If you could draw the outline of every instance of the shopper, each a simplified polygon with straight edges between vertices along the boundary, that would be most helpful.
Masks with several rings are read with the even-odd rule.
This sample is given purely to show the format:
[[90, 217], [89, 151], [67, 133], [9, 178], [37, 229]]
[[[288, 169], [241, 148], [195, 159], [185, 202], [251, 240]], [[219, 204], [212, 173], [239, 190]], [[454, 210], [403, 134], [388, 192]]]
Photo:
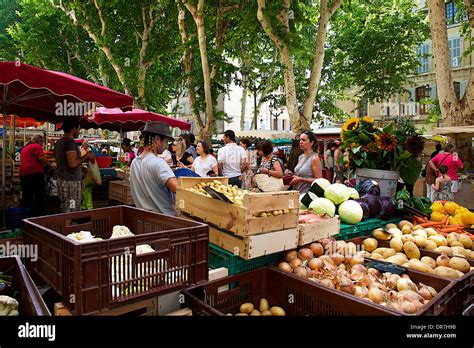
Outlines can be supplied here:
[[[184, 133], [180, 135], [180, 138], [184, 141], [185, 145], [185, 151], [190, 154], [193, 158], [193, 159], [197, 157], [196, 147], [191, 141], [191, 134], [188, 134]], [[192, 136], [193, 142], [195, 138], [193, 134]]]
[[248, 168], [248, 164], [247, 155], [244, 149], [236, 144], [236, 139], [235, 134], [231, 129], [224, 132], [223, 139], [225, 146], [218, 151], [218, 161], [219, 175], [229, 177], [229, 185], [235, 185], [241, 188], [242, 184], [241, 176]]
[[447, 175], [452, 179], [451, 192], [453, 194], [457, 193], [459, 188], [457, 170], [458, 168], [461, 169], [463, 168], [463, 164], [457, 153], [455, 152], [455, 148], [454, 144], [448, 143], [444, 149], [444, 153], [441, 153], [435, 156], [429, 163], [431, 167], [437, 174], [437, 176], [441, 176], [439, 169], [441, 165], [445, 165], [448, 168]]
[[184, 139], [181, 137], [174, 139], [173, 145], [173, 149], [176, 153], [174, 165], [180, 168], [191, 168], [192, 164], [194, 160], [193, 156], [188, 152], [186, 150], [186, 145]]
[[46, 194], [44, 165], [53, 169], [53, 165], [45, 158], [42, 146], [44, 142], [43, 136], [39, 135], [35, 135], [27, 145], [22, 150], [20, 156], [20, 168], [19, 173], [22, 190], [22, 195], [21, 206], [24, 208], [29, 209], [29, 216], [38, 216], [45, 215], [45, 200]]
[[135, 158], [136, 157], [134, 152], [132, 148], [131, 140], [127, 138], [123, 138], [122, 142], [121, 147], [124, 153], [124, 163], [128, 166], [130, 167], [132, 162]]
[[430, 158], [432, 159], [438, 155], [439, 153], [443, 153], [445, 151], [442, 151], [442, 146], [439, 142], [438, 144], [436, 144], [435, 148], [436, 150], [432, 153]]
[[143, 148], [143, 143], [144, 137], [142, 133], [139, 137], [139, 146], [137, 152], [137, 156], [141, 155], [142, 152], [143, 154], [144, 146]]
[[197, 145], [197, 152], [199, 156], [195, 159], [192, 165], [192, 170], [197, 174], [202, 177], [217, 176], [218, 172], [218, 166], [217, 161], [209, 152], [210, 147], [207, 143], [203, 141], [199, 141]]
[[452, 181], [448, 174], [447, 176], [448, 168], [446, 165], [441, 165], [439, 169], [441, 176], [437, 177], [435, 182], [432, 186], [434, 192], [433, 197], [433, 201], [444, 200], [453, 201], [452, 191], [451, 193]]
[[81, 192], [82, 180], [81, 165], [88, 161], [95, 162], [95, 155], [88, 151], [86, 155], [81, 157], [79, 148], [74, 140], [80, 133], [80, 125], [78, 120], [74, 119], [66, 119], [62, 126], [65, 135], [57, 141], [55, 145], [55, 154], [57, 166], [58, 184], [58, 194], [61, 201], [61, 209], [63, 213], [80, 210], [81, 204]]
[[326, 173], [325, 178], [331, 182], [333, 181], [335, 164], [334, 163], [334, 153], [337, 147], [336, 143], [332, 141], [329, 145], [328, 149], [326, 150], [324, 156], [324, 160]]
[[242, 187], [245, 188], [251, 188], [252, 186], [252, 177], [254, 173], [257, 169], [257, 162], [256, 164], [257, 157], [256, 152], [249, 149], [252, 145], [252, 144], [249, 139], [243, 138], [239, 140], [239, 145], [245, 150], [247, 157], [249, 165], [248, 169], [243, 172], [242, 173]]
[[312, 131], [308, 131], [300, 134], [300, 147], [303, 152], [303, 154], [299, 156], [298, 162], [294, 171], [296, 175], [290, 182], [290, 186], [302, 193], [306, 193], [310, 188], [313, 181], [317, 178], [322, 178], [322, 167], [320, 159], [317, 153], [317, 148], [318, 144], [316, 136]]
[[173, 216], [177, 214], [175, 206], [175, 194], [178, 184], [178, 182], [170, 166], [161, 158], [157, 156], [162, 154], [168, 145], [168, 139], [172, 137], [169, 127], [166, 123], [154, 121], [146, 123], [142, 133], [144, 136], [144, 152], [132, 162], [130, 179], [132, 196], [136, 207], [153, 211]]
[[267, 174], [272, 177], [278, 178], [282, 178], [284, 170], [279, 158], [274, 154], [273, 149], [273, 145], [269, 140], [265, 140], [258, 143], [256, 149], [257, 147], [258, 154], [262, 159], [261, 163], [258, 169], [257, 173], [262, 174]]
[[344, 159], [344, 155], [340, 146], [340, 141], [336, 141], [335, 143], [337, 147], [335, 150], [334, 155], [334, 169], [335, 175], [334, 182], [337, 183], [343, 183], [345, 179], [344, 170], [344, 165], [340, 163], [342, 157]]

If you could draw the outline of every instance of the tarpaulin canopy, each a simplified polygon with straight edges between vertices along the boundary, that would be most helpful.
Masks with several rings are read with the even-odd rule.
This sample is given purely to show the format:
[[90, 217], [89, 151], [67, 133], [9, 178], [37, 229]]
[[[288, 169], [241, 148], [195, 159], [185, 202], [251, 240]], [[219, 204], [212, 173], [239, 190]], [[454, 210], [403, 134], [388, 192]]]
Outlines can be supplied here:
[[15, 114], [21, 117], [32, 117], [39, 121], [48, 121], [53, 122], [57, 120], [58, 116], [84, 116], [87, 105], [80, 105], [84, 103], [96, 103], [106, 107], [132, 108], [133, 98], [129, 96], [68, 74], [60, 72], [42, 69], [19, 62], [0, 62], [0, 96], [2, 103], [8, 114]]
[[470, 138], [474, 137], [474, 126], [458, 126], [456, 127], [442, 127], [436, 128], [433, 130], [433, 134], [439, 134], [444, 135], [461, 138]]
[[[34, 119], [29, 117], [23, 118], [16, 116], [17, 117], [13, 117], [10, 114], [7, 118], [6, 122], [7, 126], [11, 126], [12, 124], [12, 118], [15, 118], [14, 119], [14, 123], [15, 127], [38, 127], [44, 124], [44, 122], [40, 122]], [[3, 124], [3, 116], [4, 115], [0, 114], [0, 123]]]
[[117, 108], [110, 109], [108, 108], [97, 108], [92, 118], [84, 118], [81, 122], [81, 127], [86, 129], [93, 128], [100, 128], [115, 131], [137, 131], [144, 127], [146, 122], [155, 121], [159, 121], [167, 123], [171, 127], [176, 127], [185, 130], [190, 130], [191, 126], [191, 123], [153, 112], [139, 109], [134, 109], [124, 112]]

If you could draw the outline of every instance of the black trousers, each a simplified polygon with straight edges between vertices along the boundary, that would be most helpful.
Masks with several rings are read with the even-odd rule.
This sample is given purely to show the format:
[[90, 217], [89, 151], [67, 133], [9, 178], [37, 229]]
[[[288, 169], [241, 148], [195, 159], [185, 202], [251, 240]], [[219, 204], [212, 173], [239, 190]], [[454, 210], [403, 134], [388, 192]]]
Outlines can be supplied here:
[[228, 179], [228, 183], [231, 185], [235, 185], [240, 188], [242, 188], [242, 181], [240, 175], [239, 177], [235, 177], [231, 178]]
[[45, 178], [44, 174], [38, 173], [27, 175], [21, 177], [22, 195], [21, 206], [30, 210], [30, 216], [41, 216], [46, 214], [46, 202], [45, 197], [46, 195]]

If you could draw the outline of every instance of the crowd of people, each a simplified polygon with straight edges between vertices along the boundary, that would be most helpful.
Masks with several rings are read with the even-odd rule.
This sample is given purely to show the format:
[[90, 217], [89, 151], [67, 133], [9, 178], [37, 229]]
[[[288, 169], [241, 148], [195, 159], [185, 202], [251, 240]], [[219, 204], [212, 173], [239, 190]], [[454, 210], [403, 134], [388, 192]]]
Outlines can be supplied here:
[[[139, 147], [135, 148], [130, 139], [124, 138], [121, 145], [123, 153], [119, 160], [130, 169], [130, 180], [132, 195], [136, 206], [170, 215], [176, 215], [174, 195], [177, 187], [178, 170], [184, 170], [184, 176], [192, 172], [195, 176], [205, 177], [226, 176], [231, 185], [250, 190], [265, 190], [261, 186], [262, 180], [255, 180], [257, 173], [268, 179], [281, 181], [281, 187], [297, 190], [306, 194], [315, 179], [325, 178], [332, 182], [343, 182], [350, 178], [351, 174], [340, 161], [342, 154], [339, 139], [329, 143], [325, 151], [320, 153], [318, 149], [318, 140], [312, 131], [302, 132], [294, 143], [290, 154], [287, 159], [277, 155], [277, 148], [268, 140], [252, 143], [249, 139], [241, 138], [238, 144], [235, 134], [232, 130], [227, 130], [223, 137], [224, 146], [219, 149], [217, 155], [213, 153], [211, 145], [203, 141], [196, 142], [193, 134], [189, 133], [173, 138], [168, 125], [161, 122], [148, 122], [141, 133]], [[42, 147], [44, 140], [42, 136], [35, 136], [21, 151], [20, 175], [22, 188], [22, 206], [28, 208], [33, 216], [45, 214], [45, 166], [56, 170], [57, 188], [62, 213], [84, 209], [92, 209], [92, 188], [98, 184], [93, 172], [96, 156], [104, 155], [97, 145], [91, 146], [84, 140], [80, 147], [75, 141], [80, 132], [79, 122], [71, 119], [64, 122], [62, 128], [65, 134], [55, 144], [56, 167], [45, 158]], [[432, 200], [443, 199], [452, 199], [453, 193], [457, 192], [457, 169], [463, 167], [462, 161], [457, 157], [453, 144], [447, 144], [443, 150], [438, 145], [426, 169], [427, 196]]]

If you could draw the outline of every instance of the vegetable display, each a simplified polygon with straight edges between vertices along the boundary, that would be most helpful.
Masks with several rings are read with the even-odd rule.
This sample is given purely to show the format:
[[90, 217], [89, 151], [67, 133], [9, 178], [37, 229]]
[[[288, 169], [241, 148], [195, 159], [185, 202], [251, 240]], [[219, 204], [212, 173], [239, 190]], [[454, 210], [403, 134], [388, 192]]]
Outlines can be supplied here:
[[326, 214], [331, 217], [334, 217], [336, 209], [336, 208], [333, 202], [326, 198], [315, 198], [311, 203], [308, 208], [317, 214]]
[[387, 220], [391, 218], [396, 214], [396, 210], [395, 203], [393, 199], [389, 197], [380, 197], [379, 202], [380, 200], [380, 206], [379, 215], [378, 213], [379, 218], [383, 220]]
[[363, 252], [358, 252], [355, 244], [351, 242], [336, 241], [332, 238], [326, 238], [305, 247], [287, 252], [283, 261], [278, 265], [279, 269], [288, 272], [326, 287], [344, 292], [367, 301], [407, 314], [414, 314], [430, 301], [438, 293], [434, 288], [421, 283], [415, 284], [407, 274], [398, 275], [387, 272], [382, 272], [373, 268], [367, 268], [364, 264]]
[[225, 314], [228, 316], [285, 316], [286, 314], [283, 308], [278, 306], [274, 306], [270, 307], [268, 300], [262, 297], [259, 302], [258, 307], [251, 303], [245, 303], [241, 305], [239, 309], [239, 313], [234, 314], [230, 313]]
[[238, 206], [243, 206], [243, 200], [244, 190], [239, 189], [236, 185], [226, 185], [221, 182], [215, 179], [214, 181], [206, 183], [202, 182], [197, 184], [192, 188], [188, 188], [187, 190], [206, 196], [211, 197], [204, 189], [205, 186], [210, 187], [218, 192], [223, 194], [231, 201]]
[[16, 293], [12, 283], [13, 277], [0, 272], [0, 316], [19, 316], [19, 303], [15, 298], [17, 293]]
[[376, 196], [380, 196], [381, 192], [380, 187], [377, 181], [371, 179], [367, 179], [362, 181], [356, 186], [356, 188], [360, 195], [368, 194], [372, 194]]
[[332, 201], [335, 205], [338, 205], [346, 201], [350, 198], [350, 194], [348, 190], [347, 186], [346, 186], [342, 184], [333, 184], [329, 186], [324, 190], [324, 197]]

